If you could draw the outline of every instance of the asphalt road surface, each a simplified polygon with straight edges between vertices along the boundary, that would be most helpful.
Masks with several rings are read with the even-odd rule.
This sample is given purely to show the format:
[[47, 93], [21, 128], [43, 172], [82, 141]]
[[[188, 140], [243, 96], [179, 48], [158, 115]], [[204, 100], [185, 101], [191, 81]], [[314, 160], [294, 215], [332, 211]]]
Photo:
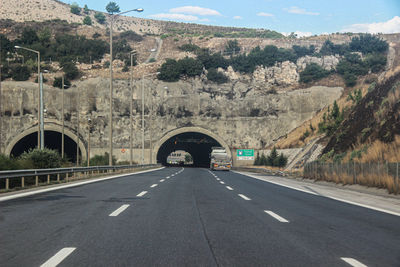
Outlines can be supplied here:
[[0, 202], [0, 266], [122, 266], [400, 266], [400, 217], [275, 185], [232, 172], [211, 172], [207, 169], [181, 168], [166, 168], [161, 170], [63, 189], [11, 200]]

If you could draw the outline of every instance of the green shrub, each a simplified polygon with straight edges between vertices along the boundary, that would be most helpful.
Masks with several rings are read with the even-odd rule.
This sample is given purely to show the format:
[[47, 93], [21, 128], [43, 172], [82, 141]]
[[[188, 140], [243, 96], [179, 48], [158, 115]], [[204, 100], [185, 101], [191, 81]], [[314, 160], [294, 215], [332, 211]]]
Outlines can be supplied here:
[[126, 30], [128, 31], [122, 32], [119, 36], [120, 38], [125, 39], [129, 41], [139, 42], [143, 40], [143, 37], [135, 32], [131, 30]]
[[28, 67], [26, 66], [20, 65], [16, 65], [16, 66], [12, 68], [12, 72], [11, 76], [13, 80], [18, 81], [24, 81], [28, 80], [31, 74], [31, 73]]
[[11, 170], [18, 169], [18, 166], [15, 160], [3, 154], [0, 154], [0, 171], [7, 170]]
[[178, 62], [176, 60], [172, 59], [167, 59], [165, 63], [163, 63], [161, 67], [158, 71], [159, 72], [160, 72], [157, 77], [160, 81], [161, 80], [169, 82], [175, 82], [179, 80], [181, 74]]
[[217, 71], [216, 69], [212, 68], [208, 70], [207, 77], [208, 80], [211, 81], [215, 82], [219, 84], [226, 83], [228, 81], [228, 77], [223, 73]]
[[371, 70], [372, 72], [377, 73], [384, 70], [387, 62], [387, 58], [386, 55], [377, 53], [373, 53], [375, 54], [368, 54], [365, 59], [365, 61], [368, 66]]
[[192, 58], [186, 57], [176, 62], [178, 63], [178, 67], [181, 75], [186, 75], [190, 77], [192, 77], [200, 75], [203, 71], [203, 64], [199, 60]]
[[388, 44], [385, 40], [380, 39], [379, 37], [369, 34], [363, 34], [358, 37], [353, 37], [349, 45], [351, 51], [356, 51], [360, 52], [364, 54], [375, 53], [385, 53], [388, 49], [389, 45]]
[[84, 12], [85, 14], [89, 14], [89, 9], [87, 5], [85, 3], [84, 8]]
[[90, 17], [91, 16], [86, 16], [83, 20], [83, 24], [86, 25], [92, 25], [92, 21]]
[[304, 83], [308, 83], [313, 81], [317, 81], [323, 78], [328, 76], [330, 73], [330, 72], [322, 68], [322, 67], [315, 63], [311, 63], [306, 66], [306, 67], [300, 74], [300, 82]]
[[19, 158], [20, 160], [29, 162], [31, 163], [33, 168], [37, 169], [50, 168], [57, 168], [61, 167], [62, 161], [61, 155], [55, 150], [53, 150], [45, 148], [42, 150], [36, 148], [27, 152], [24, 152]]
[[62, 64], [62, 68], [65, 74], [65, 78], [69, 80], [73, 80], [79, 77], [80, 73], [76, 66], [73, 62], [67, 62]]
[[[53, 84], [53, 88], [54, 87], [62, 88], [62, 77], [55, 77]], [[67, 88], [71, 86], [71, 82], [67, 79], [64, 79], [64, 88]]]
[[208, 69], [212, 68], [216, 69], [220, 67], [225, 69], [228, 67], [229, 63], [221, 54], [217, 53], [211, 54], [209, 50], [207, 49], [199, 49], [195, 51], [197, 56], [197, 59], [201, 61], [205, 68]]
[[[105, 166], [109, 165], [109, 155], [106, 151], [104, 155], [95, 155], [94, 157], [90, 158], [90, 166]], [[112, 161], [113, 161], [113, 165], [116, 165], [116, 160], [115, 156], [113, 156]], [[84, 166], [88, 165], [86, 164], [88, 163], [83, 163]]]
[[106, 19], [105, 15], [101, 12], [96, 12], [94, 16], [94, 17], [99, 24], [104, 24], [106, 20]]
[[200, 48], [200, 47], [194, 44], [188, 43], [189, 44], [184, 44], [178, 47], [181, 51], [191, 52], [195, 52], [201, 49]]
[[80, 15], [80, 12], [81, 10], [77, 3], [72, 3], [71, 5], [70, 12], [77, 15]]

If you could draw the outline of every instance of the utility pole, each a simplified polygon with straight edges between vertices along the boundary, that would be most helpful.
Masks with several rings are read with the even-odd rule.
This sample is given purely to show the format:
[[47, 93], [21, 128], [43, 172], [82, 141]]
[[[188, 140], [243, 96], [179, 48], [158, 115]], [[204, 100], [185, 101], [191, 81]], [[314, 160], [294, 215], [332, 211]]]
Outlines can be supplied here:
[[3, 135], [2, 132], [3, 132], [2, 127], [3, 120], [2, 105], [2, 96], [1, 79], [2, 64], [1, 51], [1, 37], [0, 39], [0, 154], [2, 154]]
[[79, 114], [80, 98], [79, 89], [78, 87], [77, 96], [76, 110], [77, 112], [77, 137], [76, 154], [76, 166], [79, 166]]
[[64, 129], [65, 125], [64, 118], [64, 75], [62, 75], [62, 110], [61, 114], [62, 126], [62, 130], [61, 147], [61, 151], [62, 157], [64, 160]]

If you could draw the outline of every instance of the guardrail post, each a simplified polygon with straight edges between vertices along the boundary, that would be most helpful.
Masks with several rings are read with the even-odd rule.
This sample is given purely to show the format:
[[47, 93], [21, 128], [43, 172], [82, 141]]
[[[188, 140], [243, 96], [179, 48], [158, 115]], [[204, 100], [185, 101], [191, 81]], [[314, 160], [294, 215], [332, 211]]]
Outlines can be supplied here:
[[50, 184], [50, 175], [48, 173], [47, 178], [47, 184]]
[[356, 170], [355, 163], [353, 160], [353, 176], [354, 176], [353, 180], [353, 184], [356, 184], [357, 183], [357, 179]]
[[21, 187], [24, 188], [25, 184], [25, 179], [23, 176], [21, 179]]
[[65, 179], [67, 183], [68, 181], [68, 171], [66, 174], [66, 178]]
[[9, 190], [9, 178], [6, 178], [5, 189], [8, 190]]
[[37, 175], [35, 178], [35, 186], [38, 186], [39, 182], [39, 178]]
[[60, 182], [60, 174], [58, 172], [57, 177], [57, 182]]

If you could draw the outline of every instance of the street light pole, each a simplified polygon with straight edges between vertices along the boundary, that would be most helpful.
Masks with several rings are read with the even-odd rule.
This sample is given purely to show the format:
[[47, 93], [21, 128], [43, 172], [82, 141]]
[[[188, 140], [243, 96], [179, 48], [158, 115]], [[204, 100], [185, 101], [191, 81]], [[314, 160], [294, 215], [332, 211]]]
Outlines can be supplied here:
[[18, 46], [13, 46], [18, 49], [23, 49], [32, 52], [36, 53], [38, 57], [38, 85], [39, 89], [38, 94], [38, 139], [37, 137], [38, 143], [38, 148], [40, 149], [42, 148], [41, 139], [41, 119], [40, 115], [42, 111], [41, 110], [42, 105], [41, 102], [41, 92], [42, 88], [40, 80], [40, 52], [29, 48]]
[[80, 125], [79, 118], [80, 118], [79, 116], [80, 108], [79, 110], [80, 102], [80, 96], [79, 89], [78, 87], [77, 98], [76, 108], [77, 114], [77, 137], [76, 154], [76, 166], [79, 166], [79, 129]]
[[61, 147], [61, 151], [62, 157], [64, 160], [64, 129], [65, 125], [64, 118], [64, 75], [62, 75], [62, 110], [61, 114], [62, 126], [62, 130]]
[[120, 12], [116, 14], [110, 14], [110, 90], [109, 95], [110, 99], [109, 120], [110, 131], [109, 132], [109, 165], [112, 166], [113, 164], [112, 160], [113, 152], [113, 115], [112, 113], [113, 109], [113, 105], [112, 101], [113, 97], [113, 68], [112, 70], [113, 64], [113, 28], [114, 16], [116, 16], [127, 13], [133, 11], [139, 12], [143, 12], [145, 10], [141, 8], [137, 8], [139, 9], [134, 9], [122, 12]]
[[130, 55], [131, 66], [131, 70], [130, 93], [130, 165], [134, 164], [133, 163], [133, 121], [133, 56], [135, 55], [136, 51], [132, 51]]

